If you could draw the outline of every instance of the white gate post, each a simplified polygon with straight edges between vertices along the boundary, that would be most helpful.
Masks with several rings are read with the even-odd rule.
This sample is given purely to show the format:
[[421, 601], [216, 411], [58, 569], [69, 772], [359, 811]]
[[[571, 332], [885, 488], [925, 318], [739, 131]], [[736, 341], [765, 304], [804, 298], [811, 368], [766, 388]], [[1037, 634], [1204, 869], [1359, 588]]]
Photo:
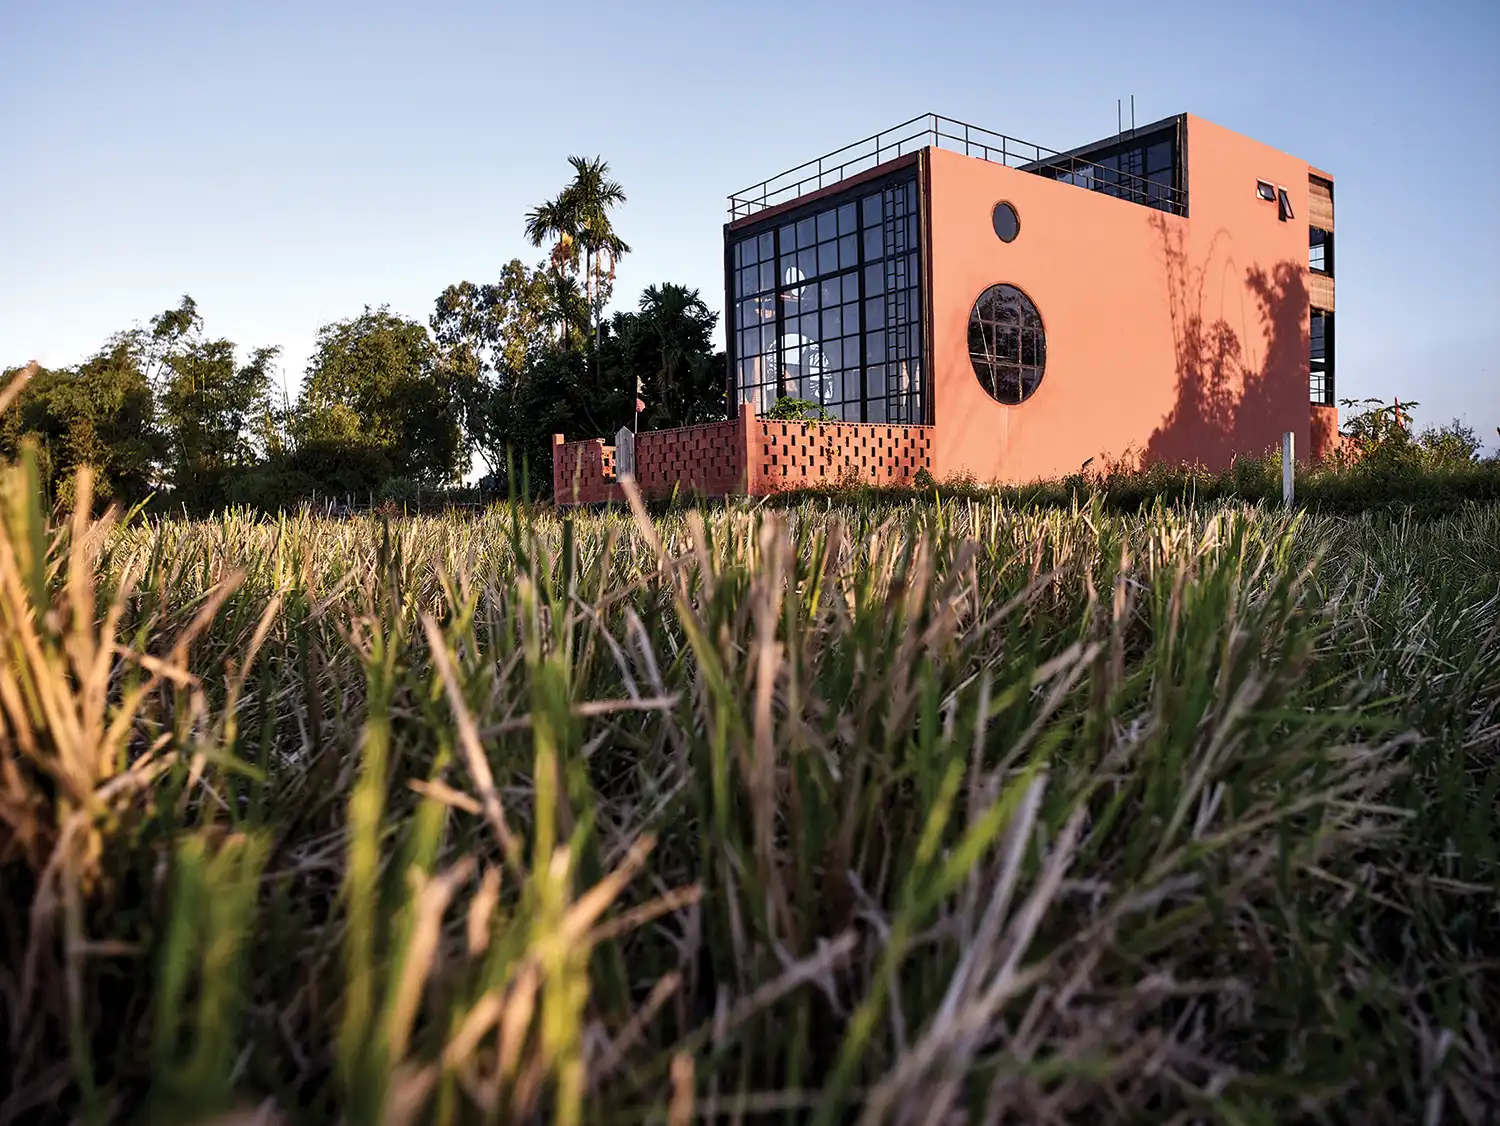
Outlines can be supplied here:
[[622, 427], [615, 436], [616, 468], [616, 480], [636, 477], [635, 453], [635, 435], [628, 427]]
[[1294, 432], [1285, 432], [1283, 436], [1282, 451], [1282, 471], [1283, 499], [1284, 505], [1291, 507], [1294, 501], [1294, 487], [1295, 449]]

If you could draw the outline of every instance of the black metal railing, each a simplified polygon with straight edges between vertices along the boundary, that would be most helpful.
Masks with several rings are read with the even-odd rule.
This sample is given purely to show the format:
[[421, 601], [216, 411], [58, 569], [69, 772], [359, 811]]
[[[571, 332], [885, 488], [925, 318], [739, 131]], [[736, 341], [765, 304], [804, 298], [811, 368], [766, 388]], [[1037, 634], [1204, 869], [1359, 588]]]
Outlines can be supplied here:
[[838, 183], [926, 147], [941, 148], [1061, 181], [1179, 215], [1186, 214], [1187, 196], [1186, 190], [1102, 165], [1087, 155], [1066, 154], [936, 114], [928, 113], [790, 169], [729, 197], [730, 221], [745, 218]]

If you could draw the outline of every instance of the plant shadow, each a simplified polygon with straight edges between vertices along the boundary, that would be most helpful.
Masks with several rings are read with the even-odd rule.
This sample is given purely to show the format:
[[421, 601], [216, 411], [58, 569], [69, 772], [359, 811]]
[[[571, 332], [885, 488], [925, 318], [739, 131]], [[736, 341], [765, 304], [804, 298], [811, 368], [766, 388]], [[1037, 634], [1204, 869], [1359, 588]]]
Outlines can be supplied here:
[[1264, 356], [1252, 356], [1224, 312], [1214, 317], [1206, 310], [1206, 283], [1215, 257], [1213, 244], [1201, 266], [1190, 262], [1183, 229], [1159, 216], [1152, 218], [1164, 253], [1177, 376], [1177, 398], [1172, 410], [1152, 434], [1141, 457], [1145, 464], [1199, 465], [1215, 471], [1227, 468], [1237, 456], [1263, 454], [1279, 445], [1283, 432], [1296, 428], [1295, 403], [1308, 410], [1308, 323], [1309, 295], [1301, 262], [1279, 260], [1269, 273], [1258, 265], [1245, 270], [1244, 289], [1255, 301], [1265, 343]]

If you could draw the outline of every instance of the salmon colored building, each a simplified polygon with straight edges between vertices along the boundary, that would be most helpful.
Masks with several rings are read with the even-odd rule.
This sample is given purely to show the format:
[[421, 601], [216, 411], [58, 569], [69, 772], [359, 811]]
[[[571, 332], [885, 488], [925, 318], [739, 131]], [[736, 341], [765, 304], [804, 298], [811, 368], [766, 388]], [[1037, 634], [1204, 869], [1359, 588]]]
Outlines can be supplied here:
[[[1189, 114], [1059, 153], [929, 114], [731, 196], [725, 243], [728, 388], [735, 412], [725, 423], [637, 436], [633, 471], [644, 492], [761, 493], [848, 478], [894, 483], [927, 473], [1015, 483], [1073, 473], [1090, 461], [1172, 462], [1224, 468], [1235, 455], [1266, 452], [1292, 431], [1299, 457], [1320, 457], [1337, 439], [1333, 360], [1333, 181], [1327, 172]], [[602, 441], [570, 443], [554, 438], [554, 484], [562, 504], [615, 497], [615, 451]], [[787, 396], [820, 404], [836, 423], [778, 422], [764, 416]]]

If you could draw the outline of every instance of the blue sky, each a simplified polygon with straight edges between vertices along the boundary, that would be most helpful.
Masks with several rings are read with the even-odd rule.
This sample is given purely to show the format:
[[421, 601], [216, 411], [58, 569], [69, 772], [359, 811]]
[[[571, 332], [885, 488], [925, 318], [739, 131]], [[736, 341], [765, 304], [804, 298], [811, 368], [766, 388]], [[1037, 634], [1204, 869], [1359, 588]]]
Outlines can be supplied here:
[[1500, 66], [1500, 3], [1168, 3], [651, 3], [495, 4], [70, 2], [0, 2], [0, 368], [34, 358], [53, 366], [81, 361], [111, 334], [193, 294], [212, 332], [248, 346], [282, 345], [284, 378], [295, 390], [319, 325], [383, 303], [424, 321], [447, 283], [492, 279], [510, 257], [539, 258], [522, 237], [524, 211], [562, 186], [569, 153], [605, 155], [630, 195], [616, 225], [636, 250], [621, 266], [616, 304], [632, 305], [644, 285], [669, 280], [697, 286], [715, 309], [722, 307], [722, 226], [727, 193], [918, 113], [937, 112], [1060, 149], [1112, 133], [1117, 99], [1134, 93], [1140, 123], [1188, 110], [1311, 161], [1338, 178], [1338, 393], [1420, 399], [1419, 422], [1462, 416], [1495, 446], [1500, 416]]

